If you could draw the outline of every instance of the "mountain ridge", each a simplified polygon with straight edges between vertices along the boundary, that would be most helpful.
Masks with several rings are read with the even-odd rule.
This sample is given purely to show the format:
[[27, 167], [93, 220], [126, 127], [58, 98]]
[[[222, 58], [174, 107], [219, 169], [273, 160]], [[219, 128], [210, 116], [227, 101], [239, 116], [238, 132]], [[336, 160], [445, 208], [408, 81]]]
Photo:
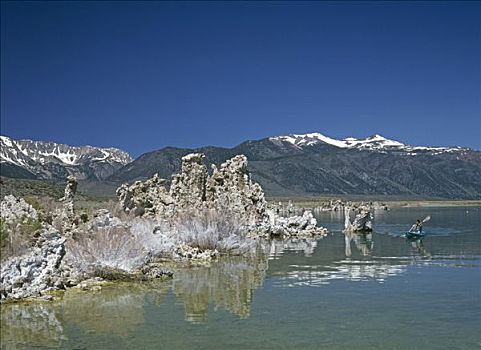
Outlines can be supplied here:
[[398, 141], [386, 138], [379, 134], [374, 134], [363, 139], [361, 138], [348, 137], [343, 139], [335, 139], [317, 132], [313, 133], [301, 134], [291, 134], [280, 136], [268, 137], [273, 142], [288, 142], [298, 147], [311, 146], [320, 143], [330, 144], [336, 147], [340, 148], [361, 149], [377, 151], [395, 151], [393, 150], [404, 151], [413, 155], [419, 152], [425, 152], [427, 151], [440, 153], [445, 152], [453, 152], [461, 150], [471, 150], [470, 148], [457, 146], [443, 147], [415, 146], [402, 143]]
[[[402, 195], [446, 198], [477, 199], [481, 198], [481, 151], [460, 147], [435, 147], [407, 145], [398, 141], [388, 139], [378, 134], [362, 139], [350, 137], [341, 140], [337, 140], [319, 133], [309, 133], [268, 137], [258, 140], [247, 140], [231, 148], [208, 146], [196, 148], [181, 148], [169, 146], [142, 154], [134, 160], [121, 164], [117, 162], [114, 167], [101, 174], [92, 174], [92, 170], [83, 172], [84, 179], [93, 179], [114, 185], [148, 178], [155, 174], [170, 181], [170, 176], [180, 170], [182, 156], [194, 152], [200, 152], [206, 154], [206, 165], [219, 164], [240, 153], [247, 156], [253, 179], [261, 184], [269, 196], [337, 195]], [[64, 164], [65, 171], [60, 171], [55, 175], [59, 177], [80, 170], [71, 164]], [[2, 157], [2, 175], [7, 164], [19, 173], [30, 169], [11, 163], [6, 163]], [[93, 155], [90, 159], [93, 163], [84, 164], [82, 169], [97, 164]], [[31, 173], [34, 179], [39, 173]], [[24, 173], [17, 176], [26, 178]]]
[[109, 176], [117, 169], [133, 160], [128, 153], [122, 150], [111, 147], [107, 148], [88, 146], [73, 146], [46, 141], [22, 140], [15, 140], [6, 136], [0, 136], [0, 161], [2, 165], [2, 175], [13, 177], [12, 174], [18, 174], [22, 171], [27, 172], [22, 175], [27, 178], [48, 179], [63, 179], [68, 175], [74, 175], [80, 179], [92, 179], [102, 180]]
[[414, 195], [430, 197], [476, 199], [481, 198], [481, 152], [467, 148], [453, 147], [434, 147], [405, 145], [399, 142], [378, 137], [362, 139], [349, 138], [350, 144], [345, 147], [339, 147], [316, 136], [314, 141], [311, 134], [304, 134], [297, 140], [290, 140], [283, 136], [246, 141], [232, 148], [211, 147], [187, 148], [166, 147], [143, 155], [114, 173], [108, 180], [119, 183], [145, 179], [157, 173], [168, 180], [171, 174], [180, 170], [182, 156], [192, 152], [200, 152], [206, 154], [206, 164], [218, 164], [238, 154], [245, 154], [249, 161], [249, 168], [255, 181], [259, 182], [270, 196], [295, 195], [356, 194]]

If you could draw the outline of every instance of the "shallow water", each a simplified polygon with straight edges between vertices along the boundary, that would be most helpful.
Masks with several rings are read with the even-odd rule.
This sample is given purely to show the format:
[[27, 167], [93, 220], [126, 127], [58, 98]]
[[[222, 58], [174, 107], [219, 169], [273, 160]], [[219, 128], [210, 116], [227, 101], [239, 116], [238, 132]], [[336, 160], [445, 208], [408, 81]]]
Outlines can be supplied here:
[[[481, 207], [456, 207], [452, 208], [417, 208], [376, 211], [374, 233], [370, 235], [356, 235], [346, 236], [341, 233], [343, 218], [341, 213], [319, 213], [319, 222], [331, 230], [330, 236], [317, 241], [298, 240], [270, 242], [250, 258], [225, 258], [210, 267], [176, 271], [173, 281], [139, 284], [118, 284], [104, 288], [98, 292], [68, 292], [62, 300], [50, 303], [10, 304], [1, 306], [1, 335], [2, 349], [31, 348], [106, 349], [392, 349], [481, 349]], [[427, 237], [421, 242], [408, 242], [401, 236], [416, 218], [433, 217], [424, 227]]]

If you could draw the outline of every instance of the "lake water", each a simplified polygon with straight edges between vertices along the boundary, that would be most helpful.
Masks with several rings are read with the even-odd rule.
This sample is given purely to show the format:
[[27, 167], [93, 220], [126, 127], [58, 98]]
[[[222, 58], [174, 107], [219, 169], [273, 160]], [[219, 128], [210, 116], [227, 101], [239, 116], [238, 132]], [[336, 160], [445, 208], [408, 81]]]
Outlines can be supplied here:
[[[334, 212], [321, 213], [317, 220], [332, 231], [329, 236], [317, 241], [296, 240], [268, 242], [264, 248], [249, 258], [226, 258], [207, 267], [176, 271], [173, 281], [163, 282], [113, 285], [96, 292], [69, 292], [62, 300], [48, 303], [10, 304], [1, 306], [1, 349], [46, 348], [89, 349], [481, 349], [481, 207], [453, 207], [449, 208], [403, 208], [375, 212], [374, 234], [345, 236], [342, 232], [342, 214]], [[431, 215], [432, 219], [423, 227], [427, 235], [422, 242], [408, 242], [401, 235], [416, 219]]]

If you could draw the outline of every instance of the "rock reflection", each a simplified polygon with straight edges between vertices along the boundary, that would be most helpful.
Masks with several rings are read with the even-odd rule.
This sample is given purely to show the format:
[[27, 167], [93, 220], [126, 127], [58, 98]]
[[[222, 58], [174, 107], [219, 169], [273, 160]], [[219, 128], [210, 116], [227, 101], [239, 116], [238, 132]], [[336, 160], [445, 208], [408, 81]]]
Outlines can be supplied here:
[[[408, 263], [405, 259], [396, 259], [373, 257], [373, 233], [362, 233], [344, 232], [344, 251], [346, 258], [340, 256], [332, 255], [316, 254], [313, 261], [308, 262], [304, 260], [299, 260], [300, 264], [291, 264], [287, 267], [288, 271], [283, 270], [281, 273], [277, 274], [280, 282], [279, 285], [283, 287], [306, 286], [319, 286], [328, 284], [335, 280], [363, 281], [368, 280], [374, 280], [382, 283], [386, 278], [405, 273]], [[271, 254], [270, 258], [276, 259], [283, 254], [285, 250], [304, 251], [306, 257], [313, 255], [314, 251], [317, 246], [317, 242], [290, 242], [270, 243], [276, 246], [270, 249]]]
[[49, 303], [34, 303], [30, 304], [22, 303], [16, 304], [1, 304], [1, 333], [1, 350], [17, 349], [23, 346], [32, 345], [39, 347], [60, 347], [62, 341], [66, 339], [63, 334], [64, 332], [62, 324], [58, 317], [58, 313], [53, 310]]
[[370, 280], [375, 280], [382, 283], [386, 278], [401, 274], [406, 271], [406, 264], [390, 264], [374, 261], [356, 261], [349, 259], [332, 263], [331, 265], [319, 266], [312, 265], [308, 266], [295, 265], [291, 265], [292, 270], [280, 277], [280, 285], [283, 287], [308, 286], [317, 287], [328, 284], [335, 280], [363, 281]]
[[66, 292], [61, 300], [52, 302], [41, 302], [6, 304], [1, 304], [1, 349], [16, 349], [24, 347], [63, 348], [64, 343], [68, 338], [64, 330], [64, 325], [74, 325], [85, 334], [96, 334], [120, 336], [125, 337], [136, 328], [144, 323], [144, 306], [146, 298], [152, 298], [156, 304], [160, 304], [167, 293], [169, 288], [169, 283], [119, 283], [103, 286], [101, 290], [95, 292], [72, 289]]
[[363, 256], [367, 256], [371, 255], [373, 247], [372, 233], [356, 233], [345, 231], [345, 254], [348, 258], [352, 255], [351, 242], [354, 241], [355, 245], [361, 254]]
[[144, 323], [144, 308], [145, 298], [152, 296], [157, 304], [161, 303], [163, 297], [168, 291], [168, 284], [164, 283], [139, 283], [135, 284], [131, 283], [121, 283], [103, 287], [102, 291], [96, 292], [87, 291], [89, 292], [71, 291], [67, 292], [62, 301], [63, 317], [65, 321], [78, 326], [83, 330], [87, 332], [93, 332], [105, 334], [114, 334], [120, 336], [126, 336], [130, 331]]
[[287, 251], [295, 251], [297, 252], [302, 251], [306, 257], [311, 257], [319, 241], [315, 239], [290, 239], [288, 240], [272, 240], [266, 244], [269, 252], [269, 260], [275, 259], [274, 260], [278, 259]]
[[267, 267], [267, 256], [260, 247], [255, 254], [248, 258], [244, 257], [225, 257], [207, 267], [192, 268], [176, 271], [172, 288], [175, 295], [184, 303], [186, 320], [193, 322], [201, 322], [207, 320], [209, 305], [212, 301], [216, 307], [222, 308], [242, 318], [247, 318], [250, 313], [250, 307], [254, 291], [262, 285]]

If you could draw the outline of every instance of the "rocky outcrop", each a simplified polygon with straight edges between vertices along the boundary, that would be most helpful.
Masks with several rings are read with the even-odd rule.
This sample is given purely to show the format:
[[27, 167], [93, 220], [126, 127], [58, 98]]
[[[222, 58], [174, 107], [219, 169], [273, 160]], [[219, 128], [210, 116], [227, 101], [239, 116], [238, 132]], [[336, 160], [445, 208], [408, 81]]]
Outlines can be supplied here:
[[20, 223], [25, 221], [29, 219], [37, 220], [37, 211], [29, 204], [22, 198], [17, 198], [12, 195], [7, 195], [0, 203], [0, 216], [5, 223], [9, 225]]
[[238, 155], [226, 161], [219, 168], [212, 164], [212, 173], [210, 177], [204, 162], [204, 155], [200, 153], [193, 153], [183, 157], [181, 173], [172, 176], [172, 184], [168, 194], [165, 188], [165, 181], [156, 175], [150, 179], [143, 182], [138, 181], [132, 185], [123, 184], [117, 191], [121, 206], [125, 211], [132, 212], [137, 216], [154, 217], [159, 220], [176, 220], [184, 213], [191, 214], [206, 209], [211, 209], [234, 218], [246, 231], [268, 234], [291, 236], [305, 236], [322, 235], [326, 233], [325, 229], [317, 227], [317, 221], [309, 210], [298, 216], [282, 217], [273, 211], [268, 211], [264, 193], [260, 185], [252, 182], [247, 166], [247, 158], [243, 155]]
[[99, 209], [94, 213], [93, 218], [89, 223], [90, 225], [90, 229], [93, 230], [101, 228], [114, 227], [124, 225], [122, 221], [118, 218], [113, 216], [112, 212], [111, 214], [107, 209]]
[[63, 211], [65, 216], [70, 219], [73, 218], [74, 214], [74, 198], [77, 191], [77, 187], [78, 183], [76, 178], [73, 176], [68, 176], [67, 179], [67, 184], [64, 191], [64, 197], [61, 198], [60, 201], [63, 202]]
[[327, 229], [317, 226], [317, 221], [313, 216], [312, 211], [305, 211], [301, 216], [280, 217], [270, 212], [269, 213], [271, 223], [264, 229], [273, 236], [290, 237], [303, 237], [323, 236], [327, 234]]
[[208, 174], [207, 169], [203, 162], [205, 157], [202, 153], [193, 153], [182, 157], [182, 166], [180, 174], [174, 174], [172, 177], [172, 182], [170, 190], [170, 194], [177, 208], [184, 208], [199, 209], [203, 207], [206, 200], [206, 186], [208, 178]]
[[182, 173], [173, 175], [169, 193], [165, 188], [165, 180], [160, 179], [157, 175], [143, 182], [138, 181], [131, 185], [124, 184], [118, 188], [117, 193], [121, 207], [128, 212], [133, 212], [135, 216], [153, 217], [160, 219], [173, 219], [177, 214], [188, 211], [206, 209], [216, 209], [222, 211], [228, 210], [233, 215], [245, 226], [255, 226], [267, 221], [266, 210], [267, 204], [261, 187], [256, 183], [252, 183], [247, 167], [247, 160], [245, 156], [239, 155], [223, 163], [219, 169], [213, 164], [213, 173], [210, 177], [204, 162], [204, 154], [194, 153], [182, 157]]
[[165, 188], [165, 180], [160, 178], [156, 173], [153, 177], [143, 182], [141, 181], [136, 181], [133, 185], [124, 184], [117, 189], [116, 193], [119, 199], [120, 206], [123, 210], [136, 216], [140, 216], [153, 217], [157, 215], [164, 215], [171, 216], [173, 211], [173, 204], [174, 202], [172, 198]]
[[241, 222], [248, 226], [256, 226], [267, 221], [266, 211], [267, 205], [263, 191], [260, 185], [252, 182], [250, 175], [247, 169], [247, 158], [243, 155], [238, 155], [222, 164], [219, 169], [213, 164], [213, 173], [207, 182], [207, 202], [210, 207], [221, 210], [227, 208], [232, 212], [238, 215]]
[[58, 231], [51, 227], [46, 227], [37, 241], [35, 247], [23, 255], [16, 257], [12, 257], [3, 262], [0, 271], [0, 296], [1, 300], [8, 299], [21, 299], [31, 297], [38, 297], [44, 292], [53, 289], [61, 288], [63, 285], [60, 268], [59, 268], [65, 253], [65, 238], [61, 237]]
[[191, 247], [184, 244], [180, 244], [174, 251], [173, 255], [174, 259], [196, 261], [207, 262], [220, 255], [217, 250], [206, 249], [202, 250], [197, 247]]
[[[369, 206], [361, 206], [356, 208], [345, 207], [345, 232], [372, 232], [372, 227], [373, 215]], [[350, 217], [351, 211], [355, 211], [355, 216], [353, 221], [351, 223]]]
[[[42, 296], [46, 291], [73, 286], [90, 277], [95, 276], [105, 279], [117, 279], [129, 275], [140, 275], [144, 278], [158, 278], [164, 275], [160, 266], [154, 265], [167, 259], [181, 263], [186, 260], [190, 263], [207, 263], [222, 254], [235, 255], [248, 255], [257, 247], [259, 236], [312, 237], [326, 234], [326, 230], [317, 226], [317, 221], [309, 210], [298, 216], [283, 217], [268, 209], [263, 190], [259, 184], [253, 183], [247, 168], [247, 158], [243, 155], [236, 156], [217, 167], [213, 165], [210, 177], [204, 162], [204, 154], [195, 153], [182, 157], [182, 172], [173, 176], [170, 191], [165, 188], [166, 181], [156, 175], [145, 181], [138, 181], [131, 185], [124, 184], [117, 189], [120, 207], [133, 215], [127, 220], [123, 221], [105, 209], [97, 210], [92, 217], [74, 212], [74, 198], [77, 188], [77, 180], [69, 176], [64, 196], [62, 209], [54, 211], [51, 224], [40, 223], [29, 249], [25, 254], [7, 259], [2, 265], [0, 294], [2, 299], [17, 299]], [[2, 205], [2, 216], [14, 219], [29, 217], [37, 218], [35, 210], [22, 200], [10, 197]]]

